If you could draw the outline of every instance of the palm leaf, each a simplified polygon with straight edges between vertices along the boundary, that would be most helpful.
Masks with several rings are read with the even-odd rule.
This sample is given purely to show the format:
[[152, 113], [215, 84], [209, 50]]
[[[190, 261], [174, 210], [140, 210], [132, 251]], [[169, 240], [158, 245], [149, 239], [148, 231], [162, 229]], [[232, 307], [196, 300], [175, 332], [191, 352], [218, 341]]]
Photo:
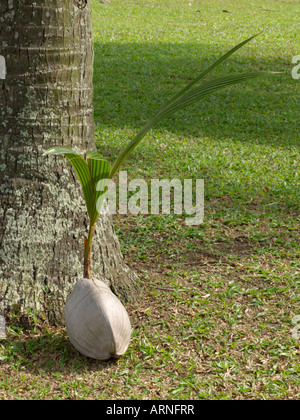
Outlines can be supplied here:
[[204, 97], [217, 91], [235, 84], [241, 83], [263, 75], [266, 72], [252, 72], [241, 74], [237, 74], [226, 76], [207, 82], [203, 84], [199, 87], [191, 90], [179, 97], [162, 110], [158, 112], [153, 120], [152, 120], [154, 124], [163, 119], [168, 117], [172, 115], [176, 112], [185, 108], [197, 102]]
[[42, 156], [49, 155], [64, 155], [68, 159], [75, 171], [82, 187], [83, 192], [88, 213], [88, 214], [91, 219], [92, 211], [92, 195], [91, 176], [89, 167], [83, 157], [77, 154], [72, 150], [61, 147], [54, 147], [45, 152]]
[[101, 195], [105, 192], [105, 188], [108, 183], [104, 183], [98, 182], [104, 180], [109, 179], [111, 167], [109, 162], [102, 157], [98, 152], [87, 152], [88, 166], [89, 166], [92, 180], [92, 189], [93, 187], [92, 196], [92, 206], [91, 223], [94, 224], [97, 220], [99, 215], [98, 208], [100, 212], [101, 205], [99, 208], [99, 199]]
[[159, 110], [158, 112], [160, 112], [171, 103], [181, 96], [186, 92], [192, 88], [196, 83], [202, 79], [209, 73], [218, 66], [224, 61], [228, 58], [234, 53], [260, 34], [261, 33], [259, 33], [245, 40], [233, 48], [221, 57], [204, 71], [179, 92], [176, 94], [170, 99], [165, 102]]
[[191, 90], [194, 85], [202, 79], [210, 72], [235, 52], [258, 35], [256, 34], [237, 45], [221, 57], [185, 87], [164, 103], [154, 116], [141, 130], [119, 155], [113, 165], [110, 176], [112, 177], [120, 167], [124, 160], [139, 143], [149, 130], [152, 129], [157, 122], [194, 103], [209, 94], [231, 85], [245, 81], [258, 76], [261, 73], [247, 73], [239, 76], [237, 75], [229, 76], [208, 82], [197, 89]]
[[110, 176], [112, 177], [119, 168], [124, 160], [139, 143], [149, 130], [153, 128], [159, 121], [172, 115], [176, 112], [189, 106], [195, 103], [204, 97], [226, 87], [252, 79], [265, 74], [265, 72], [253, 72], [249, 73], [225, 76], [205, 83], [199, 87], [191, 90], [185, 91], [186, 93], [174, 96], [174, 100], [164, 105], [156, 114], [142, 129], [126, 147], [119, 155], [112, 168]]

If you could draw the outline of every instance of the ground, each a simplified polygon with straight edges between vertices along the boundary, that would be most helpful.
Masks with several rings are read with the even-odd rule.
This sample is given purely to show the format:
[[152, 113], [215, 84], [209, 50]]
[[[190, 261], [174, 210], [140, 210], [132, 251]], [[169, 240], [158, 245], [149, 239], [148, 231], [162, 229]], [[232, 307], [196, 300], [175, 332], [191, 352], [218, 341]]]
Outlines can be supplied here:
[[224, 64], [217, 74], [261, 69], [282, 72], [217, 94], [198, 105], [161, 124], [145, 138], [124, 166], [130, 178], [205, 179], [205, 216], [202, 225], [186, 226], [185, 215], [115, 215], [114, 222], [126, 263], [139, 274], [141, 294], [135, 303], [124, 303], [131, 319], [133, 332], [127, 353], [117, 361], [99, 362], [81, 356], [70, 344], [64, 327], [53, 327], [37, 313], [12, 315], [7, 329], [7, 339], [0, 342], [0, 399], [299, 399], [300, 343], [293, 318], [299, 314], [299, 103], [300, 81], [292, 78], [292, 57], [299, 55], [298, 30], [294, 17], [296, 2], [276, 1], [205, 1], [145, 0], [141, 2], [118, 0], [102, 5], [95, 0], [93, 4], [95, 51], [95, 104], [96, 138], [99, 151], [112, 160], [166, 97], [197, 75], [199, 71], [243, 39], [264, 30], [260, 36]]

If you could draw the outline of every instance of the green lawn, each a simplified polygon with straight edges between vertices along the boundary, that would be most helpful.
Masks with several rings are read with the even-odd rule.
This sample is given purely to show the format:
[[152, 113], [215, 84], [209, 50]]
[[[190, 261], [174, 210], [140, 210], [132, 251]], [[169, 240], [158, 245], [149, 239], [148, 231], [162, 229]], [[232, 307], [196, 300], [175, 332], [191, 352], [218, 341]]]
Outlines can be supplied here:
[[280, 73], [219, 92], [197, 105], [161, 123], [144, 139], [125, 164], [129, 178], [205, 179], [205, 220], [200, 226], [186, 226], [183, 215], [115, 216], [115, 226], [126, 262], [140, 275], [142, 293], [137, 302], [126, 304], [133, 326], [132, 341], [126, 354], [117, 362], [97, 362], [79, 355], [69, 343], [65, 330], [43, 325], [36, 314], [11, 320], [7, 341], [0, 342], [0, 398], [105, 399], [298, 399], [300, 395], [300, 340], [292, 337], [293, 317], [300, 314], [299, 237], [299, 132], [300, 120], [299, 105], [300, 81], [292, 78], [292, 57], [300, 54], [298, 13], [299, 1], [143, 0], [113, 0], [105, 5], [93, 0], [93, 17], [95, 48], [95, 105], [96, 139], [99, 152], [112, 160], [164, 101], [224, 53], [243, 40], [263, 30], [262, 34], [223, 64], [213, 75], [244, 71], [268, 70]]

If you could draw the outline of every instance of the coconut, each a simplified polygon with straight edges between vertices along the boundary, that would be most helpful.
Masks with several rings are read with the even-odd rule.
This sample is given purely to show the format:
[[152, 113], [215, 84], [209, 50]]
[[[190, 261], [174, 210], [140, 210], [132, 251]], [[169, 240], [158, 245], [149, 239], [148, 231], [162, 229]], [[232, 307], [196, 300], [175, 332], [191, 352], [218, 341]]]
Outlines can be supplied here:
[[122, 303], [104, 282], [96, 279], [81, 279], [75, 285], [72, 292], [67, 299], [64, 309], [64, 314], [66, 322], [67, 333], [71, 342], [79, 352], [86, 356], [100, 360], [107, 360], [111, 358], [117, 358], [124, 354], [128, 348], [131, 336], [131, 326], [128, 314]]

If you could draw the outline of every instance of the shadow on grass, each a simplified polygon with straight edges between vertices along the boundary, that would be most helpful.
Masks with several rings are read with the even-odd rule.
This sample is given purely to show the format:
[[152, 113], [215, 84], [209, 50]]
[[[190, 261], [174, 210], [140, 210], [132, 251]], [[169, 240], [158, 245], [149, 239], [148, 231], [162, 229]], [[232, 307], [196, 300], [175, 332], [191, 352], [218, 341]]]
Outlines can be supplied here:
[[3, 352], [1, 357], [2, 363], [7, 362], [31, 373], [37, 373], [41, 370], [53, 373], [79, 371], [86, 369], [91, 371], [109, 368], [117, 363], [117, 359], [112, 359], [104, 362], [86, 357], [78, 352], [70, 342], [64, 328], [56, 328], [45, 325], [41, 327], [41, 331], [39, 332], [32, 328], [31, 321], [27, 315], [23, 315], [21, 324], [15, 320], [12, 329], [16, 331], [21, 327], [22, 333], [21, 338], [9, 332], [6, 340], [1, 341]]
[[[159, 126], [179, 135], [209, 137], [218, 140], [230, 139], [236, 141], [252, 142], [284, 147], [289, 146], [299, 146], [298, 128], [300, 123], [300, 116], [297, 103], [300, 91], [300, 83], [291, 77], [292, 64], [287, 59], [270, 57], [255, 58], [246, 46], [225, 61], [213, 75], [262, 70], [279, 71], [284, 73], [252, 81], [220, 92], [205, 99], [198, 104], [160, 123]], [[152, 116], [164, 100], [184, 86], [218, 58], [227, 51], [213, 52], [213, 46], [188, 44], [114, 43], [102, 43], [95, 41], [94, 87], [95, 119], [99, 131], [106, 128], [120, 129], [131, 128], [137, 131]]]

